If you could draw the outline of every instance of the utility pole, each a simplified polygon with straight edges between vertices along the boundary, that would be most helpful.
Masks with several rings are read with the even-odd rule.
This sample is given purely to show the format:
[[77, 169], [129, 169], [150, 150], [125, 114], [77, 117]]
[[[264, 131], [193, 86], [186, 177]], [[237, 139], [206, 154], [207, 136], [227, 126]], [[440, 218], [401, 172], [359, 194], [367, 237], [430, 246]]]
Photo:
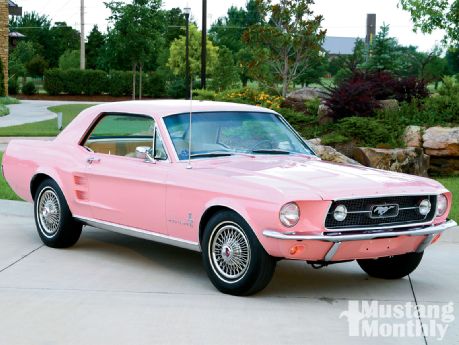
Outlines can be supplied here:
[[201, 89], [205, 89], [206, 87], [206, 71], [207, 49], [207, 0], [203, 0], [202, 5], [203, 6], [202, 13], [202, 40], [201, 45], [202, 49], [201, 54]]
[[80, 33], [80, 69], [83, 70], [85, 69], [85, 35], [84, 28], [85, 24], [84, 13], [84, 0], [81, 0], [80, 17], [80, 22], [81, 26]]

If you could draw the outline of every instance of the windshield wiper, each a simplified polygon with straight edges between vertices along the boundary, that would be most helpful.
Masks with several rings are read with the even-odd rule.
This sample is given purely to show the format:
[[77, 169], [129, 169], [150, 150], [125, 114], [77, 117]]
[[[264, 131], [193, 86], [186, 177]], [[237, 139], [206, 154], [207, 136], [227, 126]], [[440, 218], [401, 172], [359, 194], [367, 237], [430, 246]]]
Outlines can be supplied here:
[[216, 152], [209, 152], [203, 153], [191, 154], [190, 158], [208, 157], [218, 157], [231, 156], [234, 154], [230, 152], [214, 151]]
[[267, 154], [279, 154], [288, 155], [292, 153], [289, 151], [277, 149], [258, 149], [256, 150], [252, 150], [252, 153]]

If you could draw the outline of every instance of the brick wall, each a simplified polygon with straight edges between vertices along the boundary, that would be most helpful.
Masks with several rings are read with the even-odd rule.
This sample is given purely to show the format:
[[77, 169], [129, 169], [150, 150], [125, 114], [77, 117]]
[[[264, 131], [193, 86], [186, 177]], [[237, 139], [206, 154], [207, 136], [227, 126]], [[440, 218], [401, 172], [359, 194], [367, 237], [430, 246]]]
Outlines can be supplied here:
[[0, 57], [3, 63], [3, 67], [5, 78], [4, 77], [5, 83], [5, 88], [6, 94], [8, 91], [8, 36], [9, 32], [8, 23], [9, 19], [8, 0], [0, 0]]

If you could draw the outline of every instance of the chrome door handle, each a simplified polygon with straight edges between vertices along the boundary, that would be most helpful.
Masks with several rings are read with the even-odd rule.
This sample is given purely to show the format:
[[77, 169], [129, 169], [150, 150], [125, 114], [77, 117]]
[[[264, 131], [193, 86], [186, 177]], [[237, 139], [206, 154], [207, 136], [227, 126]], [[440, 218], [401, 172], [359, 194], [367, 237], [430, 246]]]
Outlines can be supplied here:
[[98, 163], [102, 160], [100, 159], [101, 158], [91, 157], [87, 159], [87, 163], [92, 164], [94, 163]]

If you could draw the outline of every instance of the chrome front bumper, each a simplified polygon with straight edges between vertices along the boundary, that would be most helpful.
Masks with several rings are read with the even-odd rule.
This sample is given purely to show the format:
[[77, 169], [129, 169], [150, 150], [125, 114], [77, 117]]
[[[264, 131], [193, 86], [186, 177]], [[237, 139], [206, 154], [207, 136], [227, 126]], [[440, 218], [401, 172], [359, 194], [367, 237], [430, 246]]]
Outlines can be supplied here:
[[448, 220], [440, 225], [432, 225], [428, 227], [420, 228], [419, 227], [402, 231], [389, 231], [385, 230], [381, 232], [367, 233], [332, 235], [325, 235], [321, 234], [315, 235], [303, 235], [291, 234], [270, 230], [262, 231], [265, 237], [283, 240], [305, 241], [310, 240], [333, 242], [333, 244], [325, 256], [323, 261], [332, 261], [334, 255], [338, 250], [342, 242], [352, 241], [371, 240], [381, 238], [386, 238], [404, 236], [426, 236], [419, 246], [416, 251], [421, 252], [429, 245], [437, 234], [441, 233], [450, 228], [458, 226], [454, 220]]

